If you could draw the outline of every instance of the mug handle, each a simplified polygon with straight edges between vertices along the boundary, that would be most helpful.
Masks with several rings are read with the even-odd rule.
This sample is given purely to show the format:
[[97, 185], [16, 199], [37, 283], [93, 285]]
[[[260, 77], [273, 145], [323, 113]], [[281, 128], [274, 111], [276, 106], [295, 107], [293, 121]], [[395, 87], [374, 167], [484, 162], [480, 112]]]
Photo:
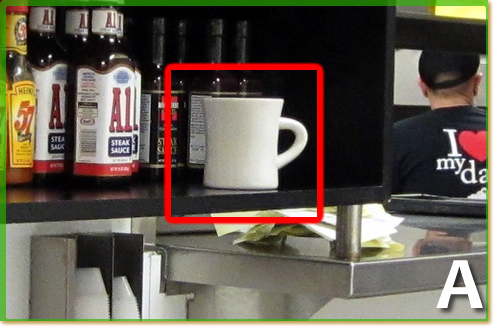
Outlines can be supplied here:
[[289, 130], [293, 132], [295, 136], [295, 139], [291, 147], [277, 157], [277, 168], [280, 169], [291, 162], [300, 155], [306, 146], [308, 139], [308, 133], [304, 125], [297, 121], [289, 118], [280, 117], [279, 122], [279, 130]]

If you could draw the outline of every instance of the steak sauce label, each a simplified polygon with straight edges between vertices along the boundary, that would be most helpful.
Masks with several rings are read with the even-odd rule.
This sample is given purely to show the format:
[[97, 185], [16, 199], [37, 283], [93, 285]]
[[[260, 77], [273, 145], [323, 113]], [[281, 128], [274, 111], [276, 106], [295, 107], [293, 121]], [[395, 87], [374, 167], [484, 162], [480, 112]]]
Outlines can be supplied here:
[[64, 168], [65, 136], [66, 112], [66, 95], [67, 71], [67, 65], [63, 63], [57, 63], [46, 69], [41, 69], [33, 68], [33, 74], [36, 85], [36, 91], [38, 104], [36, 118], [36, 132], [34, 163], [34, 173], [52, 173], [63, 172]]
[[54, 7], [32, 7], [30, 10], [29, 25], [29, 29], [33, 31], [55, 33], [56, 15], [56, 11]]
[[233, 97], [238, 94], [235, 92], [202, 92], [194, 91], [189, 94], [188, 115], [188, 131], [187, 135], [188, 139], [187, 148], [187, 167], [193, 169], [203, 169], [205, 163], [206, 151], [206, 131], [205, 114], [204, 101], [206, 98], [219, 97]]
[[96, 9], [92, 11], [92, 33], [99, 35], [112, 35], [116, 36], [118, 28], [118, 12], [115, 10]]
[[67, 10], [66, 12], [65, 33], [71, 35], [76, 35], [87, 36], [89, 32], [89, 10]]
[[165, 128], [165, 116], [164, 93], [163, 91], [148, 90], [142, 93], [141, 107], [140, 136], [140, 159], [141, 167], [148, 168], [164, 168], [165, 160], [164, 144]]
[[101, 73], [87, 67], [80, 67], [77, 71], [77, 84], [76, 117], [75, 127], [76, 131], [75, 160], [74, 174], [85, 176], [130, 176], [132, 172], [132, 167], [134, 143], [134, 128], [138, 126], [134, 117], [135, 95], [134, 91], [135, 85], [135, 77], [134, 70], [127, 66], [117, 66], [107, 72]]

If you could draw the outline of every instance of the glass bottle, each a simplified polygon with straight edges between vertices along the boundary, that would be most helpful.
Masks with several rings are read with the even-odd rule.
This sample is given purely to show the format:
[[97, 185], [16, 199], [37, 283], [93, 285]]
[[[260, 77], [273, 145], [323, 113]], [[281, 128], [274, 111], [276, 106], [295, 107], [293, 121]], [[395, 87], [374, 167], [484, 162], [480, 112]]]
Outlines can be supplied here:
[[[171, 74], [171, 182], [175, 183], [184, 179], [186, 174], [187, 132], [187, 99], [188, 101], [187, 89], [188, 71], [172, 71]], [[187, 20], [178, 20], [175, 31], [175, 45], [173, 62], [181, 64], [187, 62], [188, 28], [188, 24]]]
[[68, 61], [67, 88], [67, 105], [66, 122], [65, 173], [68, 177], [73, 175], [75, 140], [75, 134], [74, 130], [75, 126], [76, 84], [76, 67], [81, 59], [82, 54], [86, 54], [89, 40], [89, 34], [90, 20], [89, 15], [90, 7], [85, 6], [89, 4], [89, 0], [72, 0], [72, 3], [81, 5], [77, 6], [65, 7], [64, 15], [65, 25], [65, 34], [59, 38], [67, 53]]
[[[129, 185], [132, 176], [133, 116], [135, 77], [133, 64], [129, 57], [119, 48], [117, 41], [118, 10], [115, 5], [105, 7], [92, 7], [90, 14], [90, 31], [87, 51], [77, 60], [76, 73], [76, 102], [73, 109], [75, 120], [75, 148], [73, 173], [75, 181], [80, 184], [110, 187]], [[110, 4], [120, 4], [124, 1], [109, 1]]]
[[[236, 63], [241, 64], [249, 63], [250, 47], [250, 25], [248, 21], [240, 21], [236, 23], [236, 36], [235, 41]], [[242, 97], [253, 97], [262, 96], [262, 84], [260, 80], [254, 72], [247, 70], [241, 70], [236, 73], [238, 80], [238, 95]]]
[[132, 18], [126, 17], [123, 11], [119, 9], [118, 16], [117, 39], [119, 49], [120, 49], [123, 54], [127, 55], [133, 64], [134, 70], [135, 84], [134, 88], [133, 123], [133, 141], [132, 164], [132, 169], [133, 175], [138, 175], [140, 166], [139, 155], [140, 130], [139, 128], [140, 120], [141, 100], [142, 78], [142, 73], [138, 62], [129, 43], [129, 37], [132, 26]]
[[33, 182], [33, 156], [35, 135], [36, 93], [34, 79], [27, 60], [27, 36], [28, 32], [27, 17], [29, 10], [27, 6], [8, 6], [6, 13], [6, 76], [7, 80], [6, 117], [7, 130], [6, 173], [6, 185], [19, 185]]
[[37, 97], [37, 114], [35, 120], [35, 131], [34, 176], [35, 184], [41, 185], [58, 183], [64, 174], [65, 138], [66, 108], [67, 60], [65, 52], [56, 40], [56, 7], [31, 7], [29, 19], [29, 36], [28, 56], [35, 81]]
[[67, 52], [70, 59], [83, 52], [87, 44], [89, 35], [89, 27], [90, 23], [89, 18], [89, 9], [88, 4], [91, 2], [88, 0], [71, 0], [71, 3], [76, 5], [69, 7], [64, 7], [64, 34], [59, 36], [59, 39], [63, 47]]
[[[6, 93], [6, 88], [9, 84], [7, 77], [5, 80], [1, 76], [0, 83], [0, 144], [0, 189], [5, 188], [5, 178], [4, 174], [6, 169], [6, 150], [7, 146], [6, 141], [6, 131], [3, 129], [6, 129]], [[4, 73], [6, 72], [4, 65], [0, 63], [0, 70]]]
[[[203, 99], [213, 97], [236, 96], [238, 87], [236, 78], [230, 72], [222, 70], [205, 70], [200, 72], [199, 76], [193, 79], [189, 93], [188, 106], [187, 155], [187, 162], [188, 176], [191, 182], [198, 183], [202, 181], [205, 161], [206, 149], [206, 129], [204, 115]], [[224, 20], [220, 19], [214, 19], [209, 22], [207, 41], [207, 49], [206, 62], [213, 64], [223, 63], [224, 57]]]
[[141, 99], [140, 136], [140, 173], [142, 178], [149, 181], [161, 182], [164, 176], [165, 160], [164, 144], [165, 128], [164, 74], [165, 64], [166, 28], [166, 20], [161, 17], [153, 18], [151, 29], [151, 62], [145, 69]]

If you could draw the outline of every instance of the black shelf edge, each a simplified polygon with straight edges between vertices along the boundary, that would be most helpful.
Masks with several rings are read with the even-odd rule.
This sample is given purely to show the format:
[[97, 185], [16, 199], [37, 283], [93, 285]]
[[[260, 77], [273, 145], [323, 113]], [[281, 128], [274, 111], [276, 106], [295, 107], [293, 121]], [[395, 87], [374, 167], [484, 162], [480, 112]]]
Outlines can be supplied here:
[[369, 187], [344, 188], [338, 189], [325, 189], [325, 206], [340, 206], [357, 205], [373, 203], [382, 203], [386, 201], [390, 198], [390, 188], [387, 186], [373, 186]]
[[7, 189], [6, 216], [6, 223], [49, 222], [127, 218], [157, 216], [163, 216], [163, 187], [156, 186], [138, 186], [127, 190], [105, 191], [57, 190], [29, 189]]
[[[7, 189], [6, 220], [7, 224], [18, 223], [24, 223], [90, 220], [164, 216], [164, 191], [162, 186], [154, 185], [143, 185], [134, 187], [129, 190], [105, 191], [54, 190], [32, 189]], [[317, 207], [317, 190], [234, 191], [205, 189], [201, 186], [180, 185], [173, 188], [171, 198], [172, 216], [179, 216], [197, 214], [205, 214], [219, 212], [278, 209], [308, 207]], [[384, 200], [384, 191], [382, 187], [366, 187], [362, 188], [325, 189], [325, 205], [348, 205], [374, 202], [374, 198], [380, 198], [379, 203]]]
[[[172, 213], [173, 216], [179, 216], [191, 214], [204, 214], [221, 212], [240, 211], [266, 210], [307, 207], [317, 207], [317, 189], [301, 190], [252, 191], [233, 191], [205, 189], [201, 187], [194, 187], [190, 186], [174, 192], [171, 199]], [[375, 198], [379, 198], [378, 202], [382, 202], [386, 200], [386, 190], [381, 186], [370, 187], [327, 189], [324, 192], [324, 206], [345, 205], [354, 205], [374, 202]]]
[[467, 52], [485, 54], [487, 53], [487, 21], [483, 20], [465, 19], [449, 18], [436, 16], [429, 14], [418, 13], [398, 12], [396, 19], [396, 34], [395, 47], [406, 49], [430, 50], [456, 52]]
[[443, 216], [470, 217], [487, 218], [487, 205], [486, 201], [478, 200], [454, 198], [443, 199], [400, 197], [394, 196], [385, 204], [385, 208], [389, 211], [408, 214], [434, 215]]
[[237, 211], [270, 210], [275, 209], [306, 207], [315, 207], [317, 204], [317, 190], [311, 190], [271, 191], [222, 191], [208, 189], [199, 191], [196, 195], [180, 196], [171, 196], [172, 216], [179, 216], [193, 214], [204, 214]]

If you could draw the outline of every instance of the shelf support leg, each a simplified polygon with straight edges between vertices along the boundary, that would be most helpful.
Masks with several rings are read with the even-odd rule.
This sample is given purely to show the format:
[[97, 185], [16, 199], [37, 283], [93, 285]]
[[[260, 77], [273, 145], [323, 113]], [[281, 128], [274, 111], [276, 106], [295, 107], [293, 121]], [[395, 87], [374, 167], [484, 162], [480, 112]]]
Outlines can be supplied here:
[[361, 247], [361, 229], [362, 209], [362, 205], [353, 205], [349, 206], [337, 206], [337, 220], [335, 252], [335, 256], [339, 259], [353, 261], [357, 261], [360, 259]]

